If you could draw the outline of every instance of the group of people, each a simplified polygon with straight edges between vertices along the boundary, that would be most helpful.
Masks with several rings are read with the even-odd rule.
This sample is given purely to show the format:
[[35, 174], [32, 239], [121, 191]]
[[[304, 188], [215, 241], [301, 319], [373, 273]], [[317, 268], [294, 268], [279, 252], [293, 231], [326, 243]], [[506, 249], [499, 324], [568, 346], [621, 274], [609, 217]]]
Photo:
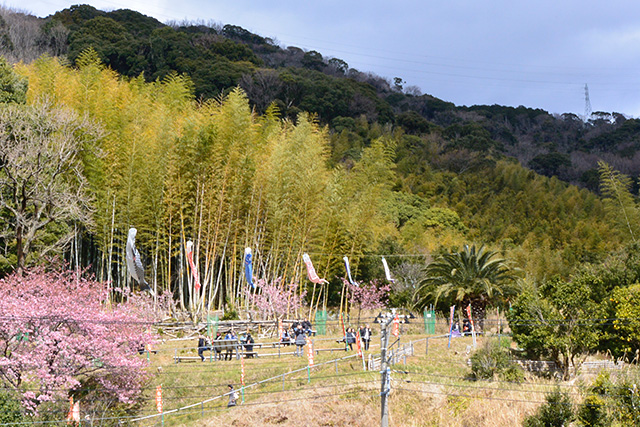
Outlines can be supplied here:
[[303, 348], [306, 344], [307, 336], [311, 336], [310, 327], [309, 327], [308, 331], [303, 327], [302, 323], [298, 323], [293, 330], [293, 333], [295, 337], [295, 341], [296, 347], [295, 356], [299, 357], [303, 356]]
[[[369, 346], [371, 339], [372, 333], [371, 329], [368, 324], [365, 326], [360, 325], [359, 332], [361, 341], [365, 350], [369, 350]], [[356, 343], [357, 335], [353, 327], [348, 327], [345, 332], [345, 336], [344, 341], [345, 341], [345, 345], [349, 350], [353, 350], [353, 345]]]
[[456, 336], [460, 336], [471, 335], [472, 331], [472, 326], [469, 320], [465, 318], [463, 321], [462, 331], [460, 330], [460, 326], [458, 321], [455, 321], [451, 329], [451, 335], [455, 337]]
[[292, 323], [291, 329], [284, 329], [280, 338], [280, 342], [285, 345], [290, 345], [296, 343], [296, 339], [299, 335], [304, 334], [304, 335], [301, 339], [305, 336], [310, 336], [313, 334], [312, 325], [307, 319], [302, 321], [296, 321]]
[[[215, 352], [216, 359], [232, 360], [234, 350], [241, 344], [244, 348], [246, 353], [253, 354], [254, 340], [249, 331], [241, 338], [239, 339], [234, 330], [229, 330], [224, 336], [219, 332], [216, 333], [216, 337], [213, 342], [207, 337], [201, 334], [198, 337], [198, 355], [204, 363], [204, 351], [211, 351]], [[222, 354], [222, 349], [227, 350], [223, 356]]]
[[[244, 347], [245, 354], [252, 355], [255, 342], [249, 331], [243, 336], [240, 339], [232, 328], [224, 336], [218, 331], [213, 342], [203, 334], [199, 334], [198, 339], [198, 355], [203, 362], [205, 361], [204, 352], [209, 351], [215, 352], [216, 359], [232, 360], [234, 352], [240, 345]], [[299, 357], [303, 356], [303, 349], [307, 342], [307, 337], [313, 335], [312, 324], [307, 320], [293, 322], [291, 330], [285, 329], [279, 341], [286, 345], [296, 344], [295, 356]], [[360, 325], [359, 331], [362, 344], [365, 351], [369, 350], [372, 333], [370, 326], [368, 324], [365, 326]], [[353, 327], [346, 328], [346, 336], [340, 341], [345, 342], [345, 350], [353, 350], [353, 345], [356, 343], [357, 335]], [[225, 355], [222, 354], [222, 350], [226, 350]]]

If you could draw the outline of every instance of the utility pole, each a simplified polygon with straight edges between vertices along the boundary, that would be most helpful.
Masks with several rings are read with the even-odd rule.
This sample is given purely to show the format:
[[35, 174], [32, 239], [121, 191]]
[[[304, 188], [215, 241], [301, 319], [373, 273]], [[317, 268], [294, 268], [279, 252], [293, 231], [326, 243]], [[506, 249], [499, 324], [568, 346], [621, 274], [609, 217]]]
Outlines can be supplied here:
[[389, 318], [386, 322], [382, 324], [381, 333], [381, 394], [380, 392], [381, 400], [381, 427], [388, 427], [389, 423], [388, 396], [390, 389], [390, 369], [388, 365], [387, 354], [387, 349], [389, 341], [389, 326], [393, 323], [393, 318]]

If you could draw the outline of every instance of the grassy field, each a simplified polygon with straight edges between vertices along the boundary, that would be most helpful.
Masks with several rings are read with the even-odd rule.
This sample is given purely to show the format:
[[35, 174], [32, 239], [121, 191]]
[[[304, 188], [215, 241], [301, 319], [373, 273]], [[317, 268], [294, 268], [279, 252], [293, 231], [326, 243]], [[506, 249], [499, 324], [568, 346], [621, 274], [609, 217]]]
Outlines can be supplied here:
[[[162, 384], [164, 411], [181, 410], [164, 414], [164, 424], [168, 426], [349, 426], [375, 426], [380, 424], [380, 372], [363, 370], [362, 361], [354, 356], [354, 351], [321, 352], [314, 357], [314, 367], [307, 371], [307, 358], [284, 354], [245, 360], [245, 389], [237, 407], [227, 408], [227, 385], [232, 384], [240, 391], [241, 361], [237, 360], [210, 362], [193, 361], [174, 363], [173, 355], [195, 355], [195, 338], [187, 341], [165, 341], [151, 357], [151, 370], [155, 375], [147, 403], [141, 411], [141, 416], [157, 414], [154, 392], [156, 385]], [[470, 337], [454, 338], [450, 349], [446, 339], [430, 339], [427, 354], [425, 336], [418, 326], [404, 331], [400, 338], [402, 344], [413, 343], [414, 355], [404, 358], [393, 367], [389, 408], [391, 426], [516, 426], [544, 400], [546, 394], [559, 386], [555, 381], [531, 377], [521, 384], [497, 381], [470, 381], [468, 363], [472, 341]], [[340, 348], [337, 334], [315, 337], [314, 348]], [[161, 416], [131, 423], [143, 426], [161, 425]], [[579, 393], [578, 385], [564, 383], [563, 387], [575, 398]], [[372, 342], [371, 354], [379, 354], [379, 329]], [[277, 353], [277, 349], [263, 348], [259, 353]], [[482, 344], [484, 338], [478, 338], [478, 346]], [[294, 351], [292, 346], [281, 351]]]

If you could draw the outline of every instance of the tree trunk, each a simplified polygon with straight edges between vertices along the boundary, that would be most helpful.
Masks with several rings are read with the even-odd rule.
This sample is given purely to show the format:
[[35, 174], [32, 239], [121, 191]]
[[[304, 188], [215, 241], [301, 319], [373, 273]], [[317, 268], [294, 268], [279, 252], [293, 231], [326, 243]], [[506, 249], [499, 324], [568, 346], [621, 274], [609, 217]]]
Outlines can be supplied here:
[[570, 378], [570, 368], [569, 357], [565, 355], [566, 356], [563, 356], [562, 366], [563, 378], [564, 381], [568, 381]]
[[25, 261], [25, 255], [23, 249], [23, 230], [21, 225], [18, 225], [16, 229], [16, 235], [17, 257], [17, 271], [21, 276]]

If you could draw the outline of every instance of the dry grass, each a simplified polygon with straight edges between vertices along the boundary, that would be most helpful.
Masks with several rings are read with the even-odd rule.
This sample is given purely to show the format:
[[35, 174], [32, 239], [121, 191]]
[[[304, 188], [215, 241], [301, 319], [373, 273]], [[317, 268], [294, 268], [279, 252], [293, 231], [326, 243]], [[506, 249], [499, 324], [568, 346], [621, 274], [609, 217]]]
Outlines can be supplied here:
[[[532, 378], [521, 384], [498, 382], [475, 382], [465, 379], [470, 370], [467, 364], [471, 342], [471, 337], [453, 339], [451, 348], [447, 348], [447, 339], [431, 339], [427, 356], [424, 340], [415, 346], [415, 356], [407, 358], [407, 364], [396, 365], [392, 374], [392, 392], [389, 399], [390, 426], [517, 426], [544, 401], [545, 393], [553, 390], [556, 385], [555, 381]], [[333, 363], [313, 368], [309, 384], [306, 370], [287, 377], [284, 392], [281, 378], [245, 390], [245, 402], [233, 408], [226, 408], [227, 397], [175, 414], [167, 414], [164, 421], [167, 426], [366, 426], [372, 427], [380, 424], [380, 374], [376, 372], [363, 372], [361, 362], [351, 359], [337, 363]], [[153, 369], [162, 368], [154, 382], [163, 384], [166, 410], [177, 408], [223, 394], [227, 391], [226, 384], [239, 382], [240, 362], [236, 360], [211, 363], [173, 363], [174, 347], [193, 346], [193, 342], [168, 342], [152, 357]], [[284, 357], [250, 359], [245, 361], [246, 385], [306, 366], [306, 358]], [[325, 352], [315, 357], [316, 365], [353, 353]], [[400, 338], [403, 343], [424, 338], [424, 335], [405, 335]], [[149, 396], [149, 402], [143, 411], [148, 414], [155, 411], [153, 396]], [[334, 337], [315, 346], [336, 346]], [[138, 425], [159, 425], [158, 418], [152, 421], [142, 421]], [[568, 388], [574, 399], [578, 399], [578, 389]]]

